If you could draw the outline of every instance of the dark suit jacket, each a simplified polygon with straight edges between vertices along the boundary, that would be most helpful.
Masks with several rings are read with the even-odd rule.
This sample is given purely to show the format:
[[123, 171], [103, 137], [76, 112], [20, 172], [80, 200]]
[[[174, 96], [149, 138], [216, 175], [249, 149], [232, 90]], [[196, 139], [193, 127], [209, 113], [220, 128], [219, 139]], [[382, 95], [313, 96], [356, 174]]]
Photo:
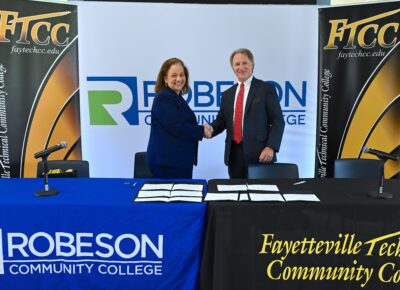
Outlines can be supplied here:
[[[248, 163], [258, 163], [260, 152], [267, 146], [272, 147], [277, 153], [279, 150], [285, 125], [282, 112], [277, 95], [275, 87], [253, 77], [248, 95], [244, 114], [243, 127], [243, 135], [242, 144], [245, 157]], [[229, 164], [230, 149], [233, 136], [233, 120], [235, 95], [238, 84], [235, 84], [226, 91], [222, 93], [221, 106], [216, 118], [211, 125], [213, 128], [213, 136], [217, 135], [226, 129], [227, 133], [225, 143], [225, 155], [224, 160], [227, 165]], [[277, 161], [275, 155], [273, 161]]]
[[147, 164], [156, 164], [181, 168], [192, 168], [197, 162], [197, 153], [198, 141], [203, 139], [204, 131], [203, 126], [197, 125], [197, 120], [194, 113], [183, 98], [167, 87], [157, 95], [154, 100], [151, 113], [151, 128], [149, 141], [147, 151]]

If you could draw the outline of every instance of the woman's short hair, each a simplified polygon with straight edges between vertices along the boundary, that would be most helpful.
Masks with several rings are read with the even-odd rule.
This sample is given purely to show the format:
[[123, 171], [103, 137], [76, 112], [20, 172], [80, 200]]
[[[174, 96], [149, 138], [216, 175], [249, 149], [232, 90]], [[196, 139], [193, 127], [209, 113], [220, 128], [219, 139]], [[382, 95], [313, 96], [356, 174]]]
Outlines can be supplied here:
[[190, 89], [189, 84], [189, 73], [187, 68], [183, 62], [183, 61], [177, 58], [170, 58], [165, 61], [162, 65], [158, 74], [155, 87], [155, 93], [159, 93], [166, 85], [165, 82], [165, 78], [172, 65], [178, 64], [182, 66], [183, 68], [186, 80], [184, 85], [180, 93], [183, 95], [187, 93]]
[[235, 55], [241, 53], [241, 54], [245, 54], [249, 59], [252, 64], [254, 65], [254, 57], [252, 53], [249, 49], [245, 48], [240, 48], [234, 51], [233, 51], [230, 57], [230, 63], [232, 67], [233, 65], [233, 59]]

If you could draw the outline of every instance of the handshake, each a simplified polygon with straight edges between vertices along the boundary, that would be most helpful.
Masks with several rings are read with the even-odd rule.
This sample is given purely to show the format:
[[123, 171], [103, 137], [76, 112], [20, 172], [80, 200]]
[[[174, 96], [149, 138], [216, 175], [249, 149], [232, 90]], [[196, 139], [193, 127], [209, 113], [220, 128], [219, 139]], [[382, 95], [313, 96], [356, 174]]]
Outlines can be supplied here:
[[210, 139], [212, 137], [213, 129], [209, 124], [205, 123], [203, 127], [204, 127], [204, 137], [208, 139]]

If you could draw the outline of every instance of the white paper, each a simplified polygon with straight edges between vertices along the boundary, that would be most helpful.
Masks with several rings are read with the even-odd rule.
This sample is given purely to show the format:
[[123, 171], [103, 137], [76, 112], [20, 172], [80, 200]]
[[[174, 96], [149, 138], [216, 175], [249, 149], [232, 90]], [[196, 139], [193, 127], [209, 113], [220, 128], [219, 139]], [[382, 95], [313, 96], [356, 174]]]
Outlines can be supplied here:
[[177, 183], [173, 185], [172, 190], [187, 190], [198, 191], [202, 191], [203, 189], [203, 184], [193, 184], [181, 183]]
[[198, 191], [182, 190], [175, 190], [171, 191], [171, 197], [176, 196], [194, 197], [201, 197], [203, 196], [202, 191]]
[[158, 197], [146, 198], [142, 197], [144, 198], [137, 198], [136, 197], [135, 202], [180, 202], [202, 202], [202, 198], [200, 197]]
[[141, 190], [171, 190], [173, 185], [173, 183], [159, 183], [155, 184], [147, 183], [142, 186]]
[[239, 197], [239, 201], [249, 201], [249, 197], [247, 193], [241, 193]]
[[160, 197], [164, 196], [165, 197], [169, 197], [170, 195], [170, 191], [166, 190], [140, 190], [137, 196], [138, 197], [140, 198], [145, 197], [143, 198], [152, 197]]
[[140, 198], [138, 197], [133, 201], [138, 202], [169, 202], [170, 197], [162, 197], [146, 198]]
[[286, 201], [304, 201], [321, 202], [315, 194], [283, 194], [284, 197]]
[[222, 185], [218, 184], [217, 187], [218, 191], [228, 191], [232, 192], [237, 191], [247, 191], [247, 185], [245, 184], [227, 185]]
[[185, 197], [180, 196], [178, 197], [172, 197], [168, 200], [171, 202], [178, 201], [195, 202], [202, 202], [202, 197], [189, 196], [185, 196]]
[[218, 193], [208, 192], [204, 200], [207, 201], [222, 201], [226, 200], [237, 201], [238, 199], [238, 193]]
[[277, 193], [249, 193], [251, 201], [276, 201], [285, 202], [285, 201], [281, 194]]
[[267, 191], [274, 191], [278, 192], [279, 190], [277, 186], [276, 185], [260, 184], [248, 184], [247, 186], [249, 191], [250, 190]]

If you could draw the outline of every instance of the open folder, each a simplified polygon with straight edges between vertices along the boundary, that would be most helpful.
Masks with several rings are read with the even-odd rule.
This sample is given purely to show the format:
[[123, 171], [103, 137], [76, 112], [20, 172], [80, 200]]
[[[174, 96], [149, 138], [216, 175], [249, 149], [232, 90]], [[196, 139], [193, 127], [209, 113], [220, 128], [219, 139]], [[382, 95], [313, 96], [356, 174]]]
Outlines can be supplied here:
[[136, 202], [174, 202], [178, 201], [183, 202], [203, 202], [203, 189], [204, 185], [199, 183], [153, 183], [144, 183], [139, 191], [137, 197], [133, 200]]
[[253, 184], [241, 183], [239, 184], [217, 184], [217, 191], [212, 191], [208, 192], [204, 200], [207, 201], [240, 201], [263, 202], [291, 202], [295, 201], [316, 202], [320, 201], [316, 195], [309, 191], [304, 191], [280, 192], [276, 184]]
[[285, 201], [279, 191], [278, 186], [271, 184], [251, 184], [243, 183], [241, 184], [217, 184], [217, 192], [208, 192], [205, 198], [205, 201], [276, 201], [283, 202]]
[[207, 201], [253, 201], [257, 202], [258, 201], [276, 201], [283, 202], [285, 201], [280, 193], [259, 193], [261, 192], [255, 193], [249, 193], [245, 192], [241, 193], [235, 192], [208, 192], [204, 200]]

